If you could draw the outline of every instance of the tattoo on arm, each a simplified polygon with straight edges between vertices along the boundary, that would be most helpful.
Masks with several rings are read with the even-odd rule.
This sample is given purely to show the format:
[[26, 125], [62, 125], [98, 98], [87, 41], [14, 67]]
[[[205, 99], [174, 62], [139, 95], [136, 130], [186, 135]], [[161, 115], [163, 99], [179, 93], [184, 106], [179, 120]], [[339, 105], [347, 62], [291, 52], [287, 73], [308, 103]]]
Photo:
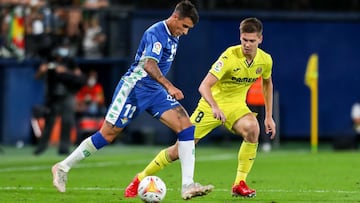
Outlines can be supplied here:
[[171, 85], [170, 81], [165, 78], [165, 77], [161, 72], [157, 64], [158, 63], [151, 59], [147, 59], [146, 63], [145, 70], [150, 76], [164, 87], [165, 87], [167, 90], [170, 85], [171, 87]]

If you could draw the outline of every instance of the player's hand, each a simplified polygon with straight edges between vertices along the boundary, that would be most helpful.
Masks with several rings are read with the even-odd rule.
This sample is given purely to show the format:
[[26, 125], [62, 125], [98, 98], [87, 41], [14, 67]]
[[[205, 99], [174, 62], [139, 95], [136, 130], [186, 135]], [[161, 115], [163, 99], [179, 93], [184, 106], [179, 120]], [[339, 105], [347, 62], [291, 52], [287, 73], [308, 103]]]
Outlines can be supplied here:
[[274, 139], [276, 134], [276, 125], [273, 119], [271, 118], [265, 118], [264, 122], [265, 126], [265, 130], [266, 134], [268, 134], [270, 137], [270, 139]]
[[223, 125], [226, 121], [226, 118], [224, 114], [221, 110], [221, 109], [217, 107], [213, 107], [212, 109], [214, 118], [221, 121]]
[[184, 98], [184, 96], [181, 90], [177, 88], [174, 86], [171, 87], [167, 90], [170, 95], [177, 100], [180, 100]]

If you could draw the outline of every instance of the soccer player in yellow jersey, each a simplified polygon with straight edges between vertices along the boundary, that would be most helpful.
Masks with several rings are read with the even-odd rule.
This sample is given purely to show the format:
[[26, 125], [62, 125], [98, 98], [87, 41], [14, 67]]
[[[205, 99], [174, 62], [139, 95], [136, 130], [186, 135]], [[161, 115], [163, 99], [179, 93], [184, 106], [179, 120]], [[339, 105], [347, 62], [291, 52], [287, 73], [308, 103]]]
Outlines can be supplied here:
[[[246, 103], [246, 95], [249, 88], [260, 76], [263, 78], [262, 87], [264, 93], [265, 105], [265, 118], [264, 123], [266, 133], [273, 139], [276, 133], [275, 123], [272, 117], [273, 109], [273, 85], [271, 77], [272, 69], [272, 59], [270, 55], [259, 48], [263, 38], [262, 34], [263, 28], [261, 21], [256, 18], [246, 18], [240, 24], [240, 37], [241, 45], [233, 46], [226, 49], [212, 66], [209, 72], [200, 84], [199, 91], [202, 97], [199, 102], [197, 107], [191, 116], [191, 120], [195, 127], [195, 142], [197, 142], [218, 126], [223, 125], [234, 134], [242, 136], [243, 140], [238, 153], [238, 165], [235, 179], [232, 189], [232, 196], [255, 197], [256, 191], [248, 187], [246, 183], [246, 179], [252, 167], [256, 156], [260, 131], [259, 124], [256, 118], [256, 114], [251, 112]], [[125, 193], [133, 192], [137, 191], [138, 182], [146, 176], [151, 175], [157, 172], [173, 161], [179, 158], [177, 151], [178, 145], [176, 144], [161, 151], [148, 165], [144, 170], [136, 175], [132, 183], [126, 188]]]

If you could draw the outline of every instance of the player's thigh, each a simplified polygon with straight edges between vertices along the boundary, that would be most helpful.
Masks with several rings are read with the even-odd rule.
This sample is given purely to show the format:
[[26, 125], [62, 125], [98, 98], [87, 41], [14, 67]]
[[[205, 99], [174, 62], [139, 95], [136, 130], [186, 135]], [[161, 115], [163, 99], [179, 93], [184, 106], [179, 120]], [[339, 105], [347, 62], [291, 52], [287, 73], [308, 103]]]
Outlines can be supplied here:
[[185, 109], [180, 105], [163, 112], [159, 120], [171, 129], [176, 133], [178, 133], [185, 129], [190, 127], [192, 125], [190, 121], [189, 117]]
[[236, 134], [241, 134], [241, 133], [246, 126], [247, 125], [252, 123], [255, 121], [257, 124], [256, 115], [256, 114], [251, 112], [247, 105], [243, 104], [236, 104], [232, 105], [228, 105], [223, 107], [222, 109], [227, 119], [225, 124], [226, 128]]
[[155, 118], [158, 119], [176, 133], [178, 133], [192, 125], [190, 121], [188, 113], [186, 111], [177, 100], [172, 97], [165, 91], [159, 91], [152, 95], [152, 104], [145, 110]]
[[196, 108], [192, 115], [191, 115], [190, 119], [194, 126], [195, 126], [195, 130], [194, 135], [195, 140], [198, 140], [204, 137], [212, 131], [212, 130], [221, 125], [221, 121], [215, 119], [211, 110], [212, 109], [202, 109]]

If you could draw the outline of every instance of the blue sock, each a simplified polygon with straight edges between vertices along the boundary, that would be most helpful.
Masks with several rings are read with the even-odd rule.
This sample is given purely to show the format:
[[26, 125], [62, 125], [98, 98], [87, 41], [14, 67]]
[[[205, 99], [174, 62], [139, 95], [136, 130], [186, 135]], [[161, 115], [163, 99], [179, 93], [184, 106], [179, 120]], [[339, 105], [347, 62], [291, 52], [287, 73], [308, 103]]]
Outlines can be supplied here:
[[195, 126], [191, 126], [191, 127], [185, 129], [177, 134], [178, 136], [179, 141], [185, 141], [194, 140], [194, 134]]
[[92, 135], [91, 138], [91, 139], [93, 143], [97, 150], [98, 149], [99, 149], [103, 147], [109, 143], [107, 142], [99, 131], [98, 131]]

